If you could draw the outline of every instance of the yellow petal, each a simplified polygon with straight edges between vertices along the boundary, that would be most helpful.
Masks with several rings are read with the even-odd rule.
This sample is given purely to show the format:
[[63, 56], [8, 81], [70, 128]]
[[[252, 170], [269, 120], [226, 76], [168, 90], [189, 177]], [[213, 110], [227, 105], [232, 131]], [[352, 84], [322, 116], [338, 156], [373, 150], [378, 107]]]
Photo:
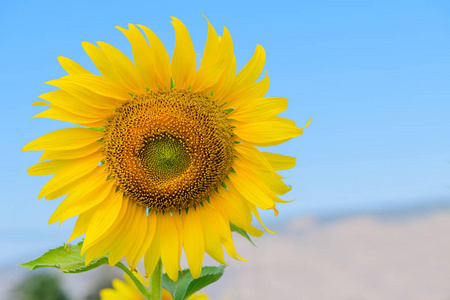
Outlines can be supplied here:
[[232, 59], [232, 43], [230, 48], [226, 50], [224, 44], [227, 44], [228, 40], [219, 38], [216, 33], [210, 22], [208, 20], [208, 35], [200, 67], [195, 77], [195, 80], [191, 87], [191, 91], [206, 91], [207, 94], [210, 93], [209, 88], [216, 84], [228, 67]]
[[131, 60], [118, 49], [106, 43], [102, 42], [97, 42], [101, 48], [108, 59], [115, 72], [118, 82], [126, 88], [128, 92], [135, 94], [141, 94], [146, 93], [145, 84], [140, 77], [136, 67]]
[[84, 147], [102, 138], [103, 137], [103, 133], [88, 129], [80, 128], [66, 128], [51, 132], [40, 137], [32, 141], [25, 146], [21, 151], [49, 150], [70, 150]]
[[245, 122], [257, 122], [262, 120], [271, 118], [287, 109], [288, 99], [284, 98], [274, 97], [267, 97], [265, 98], [258, 98], [248, 99], [245, 101], [237, 101], [234, 103], [235, 109], [229, 116], [230, 119], [234, 119], [238, 121]]
[[[120, 221], [120, 222], [114, 224], [114, 230], [110, 231], [108, 230], [109, 234], [102, 239], [102, 241], [97, 243], [98, 245], [103, 244], [103, 249], [109, 252], [108, 258], [110, 266], [114, 266], [121, 258], [123, 258], [125, 253], [119, 248], [127, 245], [121, 242], [128, 239], [127, 233], [129, 229], [132, 225], [133, 221], [136, 211], [136, 203], [131, 202], [127, 204], [125, 213]], [[92, 250], [96, 247], [94, 246]]]
[[69, 74], [92, 74], [83, 67], [74, 61], [68, 58], [61, 56], [60, 57], [59, 55], [58, 60], [61, 65], [66, 71]]
[[238, 167], [233, 169], [235, 169], [236, 173], [229, 173], [228, 175], [230, 180], [225, 184], [233, 186], [235, 190], [241, 194], [246, 200], [263, 209], [270, 209], [274, 206], [276, 198], [277, 198], [271, 190], [267, 187], [263, 181], [257, 178], [247, 170]]
[[[133, 241], [135, 240], [137, 231], [143, 227], [137, 227], [138, 225], [142, 225], [142, 218], [139, 218], [138, 215], [139, 209], [137, 204], [133, 205], [130, 205], [130, 209], [129, 214], [124, 217], [124, 219], [127, 218], [127, 222], [123, 224], [123, 228], [118, 228], [120, 231], [114, 241], [112, 250], [109, 253], [109, 262], [110, 266], [114, 266], [123, 258], [127, 255], [133, 245]], [[135, 222], [137, 223], [136, 226], [134, 226]]]
[[296, 127], [294, 121], [279, 117], [274, 117], [268, 120], [260, 122], [244, 123], [235, 121], [231, 123], [237, 127], [232, 131], [241, 139], [257, 146], [272, 146], [280, 144], [289, 140], [294, 137], [301, 135], [303, 133], [303, 129]]
[[264, 224], [260, 216], [256, 206], [251, 203], [247, 203], [248, 206], [252, 212], [258, 220], [263, 227], [264, 227], [267, 232], [274, 234], [276, 234], [276, 232], [269, 230]]
[[191, 296], [187, 299], [190, 300], [209, 300], [208, 296], [205, 294], [195, 294]]
[[148, 43], [137, 27], [129, 23], [129, 30], [119, 27], [115, 27], [118, 29], [126, 36], [132, 46], [133, 58], [137, 69], [146, 87], [152, 90], [155, 90], [157, 86], [157, 75], [155, 71], [156, 67], [155, 68], [153, 49], [151, 49]]
[[157, 218], [155, 212], [151, 211], [146, 218], [147, 218], [147, 225], [146, 234], [144, 238], [144, 241], [132, 262], [131, 266], [136, 266], [141, 259], [144, 254], [146, 253], [150, 246], [154, 238], [155, 234], [156, 226], [156, 222]]
[[94, 185], [94, 188], [90, 189], [86, 194], [68, 204], [59, 216], [59, 220], [63, 221], [86, 211], [92, 208], [98, 204], [103, 202], [114, 188], [112, 182], [105, 182], [106, 176], [103, 177], [100, 177], [95, 181], [100, 182], [96, 185]]
[[[240, 158], [234, 161], [236, 165], [241, 168], [247, 168], [252, 175], [258, 177], [264, 181], [266, 185], [270, 187], [277, 195], [282, 195], [291, 190], [291, 187], [283, 183], [281, 179], [282, 177], [275, 172], [272, 167], [266, 159], [259, 150], [254, 147], [250, 145], [242, 144], [234, 146], [237, 152], [236, 155]], [[250, 165], [252, 167], [249, 169]]]
[[88, 42], [82, 42], [82, 46], [85, 51], [91, 59], [92, 61], [100, 72], [102, 74], [107, 78], [113, 81], [117, 82], [119, 80], [118, 79], [111, 64], [108, 59], [104, 52], [100, 48], [95, 45]]
[[180, 259], [179, 254], [178, 256], [180, 246], [178, 236], [177, 229], [175, 224], [170, 213], [166, 212], [161, 217], [161, 227], [160, 242], [161, 260], [166, 271], [170, 279], [177, 282], [178, 276], [178, 267]]
[[[107, 231], [101, 240], [97, 241], [93, 246], [86, 250], [84, 244], [81, 252], [86, 251], [86, 256], [85, 263], [87, 264], [94, 258], [104, 255], [108, 252], [110, 253], [116, 249], [120, 244], [121, 240], [132, 222], [135, 213], [136, 203], [127, 203], [125, 207], [121, 208], [122, 213], [119, 214], [120, 218], [117, 219], [114, 223]], [[113, 259], [116, 259], [114, 254], [112, 258], [109, 254], [109, 256], [109, 263], [112, 267], [113, 263]], [[123, 199], [129, 201], [128, 197], [126, 197]], [[123, 193], [119, 191], [120, 194], [123, 195]]]
[[249, 99], [253, 99], [262, 98], [267, 92], [269, 88], [270, 84], [270, 79], [266, 71], [266, 75], [263, 79], [256, 83], [247, 87], [237, 94], [233, 94], [229, 96], [225, 99], [227, 103], [226, 108], [233, 108], [237, 107], [241, 103], [245, 103]]
[[91, 225], [87, 230], [83, 245], [85, 248], [89, 248], [89, 245], [91, 245], [97, 240], [116, 222], [122, 208], [124, 211], [126, 208], [122, 207], [123, 199], [123, 193], [116, 193], [115, 188], [111, 190], [109, 195], [101, 204], [101, 208], [100, 206], [95, 209], [95, 212], [92, 218]]
[[[281, 179], [282, 177], [274, 172], [263, 171], [259, 170], [253, 170], [254, 174], [264, 181], [265, 184], [277, 195], [283, 195], [290, 191], [293, 188], [289, 185], [286, 185]], [[283, 202], [281, 201], [275, 201], [278, 202]]]
[[243, 161], [247, 164], [249, 168], [254, 169], [264, 170], [271, 171], [275, 173], [272, 167], [263, 154], [255, 147], [247, 143], [235, 144], [236, 155], [239, 159], [239, 160], [243, 159]]
[[200, 218], [202, 225], [204, 236], [205, 249], [208, 254], [214, 259], [222, 264], [225, 264], [224, 255], [222, 245], [219, 236], [214, 227], [209, 224], [209, 221], [204, 212], [202, 207], [198, 207], [198, 214]]
[[262, 153], [267, 160], [275, 170], [284, 170], [292, 168], [295, 166], [296, 158], [279, 154], [267, 152], [262, 152]]
[[[233, 45], [232, 38], [227, 28], [225, 27], [224, 26], [223, 34], [221, 38], [220, 37], [220, 42], [217, 55], [216, 61], [218, 61], [221, 59], [226, 58], [230, 58], [232, 61], [234, 58]], [[236, 73], [232, 74], [235, 75], [235, 74]]]
[[171, 85], [171, 69], [170, 58], [163, 44], [156, 34], [148, 28], [142, 25], [136, 25], [143, 30], [146, 36], [153, 51], [154, 58], [156, 67], [155, 71], [158, 75], [159, 80], [158, 85], [162, 88], [166, 88], [170, 89]]
[[97, 167], [103, 156], [100, 151], [92, 154], [86, 157], [74, 160], [64, 168], [59, 171], [54, 177], [47, 182], [41, 190], [38, 197], [39, 199], [48, 194], [52, 193], [61, 192], [60, 197], [61, 196], [67, 193], [66, 186], [78, 179], [86, 175], [92, 171]]
[[99, 119], [94, 119], [88, 118], [81, 116], [75, 114], [64, 110], [58, 107], [52, 105], [52, 107], [36, 115], [30, 119], [39, 118], [45, 118], [63, 121], [66, 122], [78, 124], [82, 126], [93, 127], [98, 127], [107, 125], [109, 123], [105, 120]]
[[217, 83], [222, 74], [226, 69], [229, 63], [230, 59], [228, 58], [224, 58], [211, 65], [205, 67], [199, 70], [196, 75], [194, 81], [191, 86], [191, 91], [193, 92], [202, 91], [206, 90], [212, 86]]
[[182, 212], [183, 221], [183, 225], [185, 234], [184, 237], [184, 248], [188, 262], [191, 274], [195, 278], [199, 278], [202, 268], [202, 264], [205, 250], [202, 224], [195, 209], [190, 208], [188, 213]]
[[206, 217], [209, 221], [210, 226], [213, 226], [221, 240], [222, 244], [224, 245], [225, 249], [230, 256], [231, 257], [238, 260], [240, 258], [242, 259], [237, 253], [233, 243], [229, 221], [226, 216], [225, 212], [221, 211], [220, 207], [216, 206], [213, 208], [210, 204], [206, 203], [203, 211]]
[[144, 265], [147, 276], [151, 276], [157, 264], [160, 259], [161, 252], [160, 243], [160, 232], [162, 212], [159, 212], [156, 216], [157, 220], [156, 221], [156, 225], [154, 237], [152, 242], [144, 257]]
[[227, 95], [231, 92], [233, 85], [235, 81], [236, 73], [236, 60], [233, 53], [233, 45], [231, 36], [226, 28], [224, 28], [223, 35], [220, 42], [219, 51], [218, 57], [229, 59], [227, 60], [226, 67], [215, 85], [211, 89], [214, 93], [213, 98], [217, 100], [219, 105], [225, 104], [228, 100]]
[[105, 182], [106, 176], [103, 167], [97, 167], [91, 172], [85, 176], [76, 181], [80, 187], [76, 189], [72, 192], [71, 190], [68, 196], [64, 199], [54, 212], [49, 221], [49, 225], [59, 220], [62, 222], [68, 218], [61, 218], [62, 215], [66, 214], [66, 208], [72, 204], [77, 202], [79, 198], [82, 198], [87, 195], [96, 190], [105, 186]]
[[34, 165], [27, 170], [28, 175], [48, 175], [55, 174], [60, 170], [66, 166], [72, 161], [70, 160], [51, 160], [53, 161], [48, 161], [39, 163]]
[[[163, 287], [162, 294], [162, 300], [173, 300], [173, 298], [171, 294], [165, 289]], [[188, 298], [186, 299], [191, 299], [192, 297], [192, 296]]]
[[172, 17], [172, 23], [174, 27], [176, 39], [174, 53], [172, 59], [172, 73], [175, 84], [178, 89], [187, 88], [191, 85], [195, 75], [196, 69], [196, 56], [193, 44], [191, 38], [187, 29], [181, 21], [174, 17]]
[[94, 212], [95, 211], [91, 210], [82, 214], [78, 217], [76, 222], [72, 233], [67, 242], [68, 243], [73, 240], [84, 234], [89, 226], [91, 220], [94, 213]]
[[31, 104], [34, 106], [48, 106], [49, 104], [48, 102], [40, 101], [36, 101]]
[[214, 28], [206, 17], [205, 17], [208, 23], [208, 32], [207, 39], [204, 50], [201, 62], [200, 70], [205, 67], [214, 63], [217, 61], [217, 54], [219, 51], [220, 39], [216, 33], [216, 32]]
[[211, 198], [211, 206], [219, 206], [227, 215], [230, 221], [230, 222], [243, 229], [248, 233], [253, 236], [257, 237], [262, 235], [263, 231], [260, 230], [251, 225], [252, 220], [252, 216], [250, 211], [245, 201], [240, 194], [233, 192], [230, 190], [220, 189], [219, 193], [214, 194]]
[[[179, 251], [178, 256], [181, 257], [182, 247], [182, 246], [184, 242], [184, 230], [181, 216], [177, 213], [173, 213], [172, 218], [176, 226], [178, 235], [178, 241], [179, 248], [178, 246]], [[181, 265], [179, 263], [178, 267], [180, 271], [181, 269]]]
[[129, 200], [129, 197], [124, 197], [122, 192], [118, 191], [115, 195], [116, 199], [121, 200], [121, 207], [119, 213], [111, 225], [104, 233], [97, 237], [93, 237], [88, 239], [84, 241], [81, 251], [82, 256], [86, 251], [86, 262], [88, 263], [95, 258], [103, 255], [109, 251], [113, 240], [117, 234], [118, 230], [123, 222], [125, 222], [124, 219], [128, 212], [129, 206], [135, 204]]
[[94, 142], [82, 148], [62, 151], [55, 150], [57, 151], [48, 150], [44, 151], [44, 152], [40, 158], [39, 161], [51, 159], [60, 160], [71, 160], [87, 156], [97, 151], [103, 144], [99, 142]]
[[81, 87], [93, 92], [99, 95], [111, 98], [119, 99], [124, 100], [129, 100], [130, 96], [126, 90], [121, 86], [114, 82], [104, 77], [96, 75], [88, 74], [79, 74], [75, 75], [68, 75], [56, 80], [52, 80], [45, 83], [58, 87], [71, 93]]
[[[68, 78], [64, 76], [63, 80], [59, 80], [50, 81], [47, 83], [62, 89], [66, 92], [73, 96], [78, 101], [82, 102], [90, 106], [101, 109], [111, 109], [115, 108], [119, 106], [120, 102], [124, 102], [121, 98], [107, 97], [100, 95], [89, 89], [82, 87], [79, 85], [75, 84], [71, 81], [64, 80]], [[122, 98], [124, 99], [129, 100], [129, 96], [128, 94]]]
[[39, 97], [50, 102], [60, 108], [73, 113], [77, 115], [96, 120], [104, 119], [114, 113], [109, 109], [99, 109], [87, 104], [65, 91], [61, 90], [52, 91], [41, 95]]
[[[114, 289], [110, 288], [105, 288], [107, 289], [103, 289], [99, 292], [100, 298], [100, 300], [123, 300], [123, 297], [119, 294]], [[115, 281], [119, 279], [114, 279], [113, 282]]]
[[243, 89], [251, 85], [257, 80], [261, 73], [264, 67], [265, 59], [265, 53], [264, 49], [261, 45], [257, 45], [254, 54], [248, 63], [244, 67], [236, 76], [235, 83], [233, 87], [234, 93], [238, 94]]
[[[130, 237], [129, 243], [128, 244], [130, 248], [126, 249], [125, 257], [129, 266], [135, 267], [136, 266], [133, 262], [138, 254], [146, 244], [145, 240], [147, 233], [148, 224], [147, 223], [147, 213], [146, 215], [147, 208], [140, 205], [136, 207], [136, 215], [134, 219], [133, 223], [128, 233]], [[149, 245], [147, 245], [146, 251]]]

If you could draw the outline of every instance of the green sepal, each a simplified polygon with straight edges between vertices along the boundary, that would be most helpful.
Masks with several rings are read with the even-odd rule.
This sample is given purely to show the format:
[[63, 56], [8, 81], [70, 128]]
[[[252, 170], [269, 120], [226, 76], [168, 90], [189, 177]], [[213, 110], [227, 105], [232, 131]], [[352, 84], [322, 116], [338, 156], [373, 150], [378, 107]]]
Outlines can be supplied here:
[[171, 89], [175, 88], [175, 83], [173, 77], [171, 77]]
[[103, 132], [105, 128], [105, 126], [100, 126], [102, 127], [92, 127], [89, 129], [99, 132]]
[[256, 246], [248, 234], [245, 230], [237, 226], [230, 222], [230, 228], [232, 232], [235, 232], [239, 234], [245, 238], [256, 247]]
[[73, 245], [69, 244], [50, 250], [44, 254], [40, 257], [27, 263], [19, 264], [19, 266], [32, 270], [40, 268], [49, 267], [60, 269], [64, 273], [76, 273], [85, 272], [98, 267], [99, 266], [108, 263], [108, 257], [104, 256], [95, 259], [86, 266], [85, 263], [85, 258], [80, 256], [80, 253], [83, 242], [79, 242], [77, 245]]
[[220, 279], [223, 274], [225, 269], [225, 265], [220, 265], [219, 267], [215, 267], [207, 266], [203, 267], [200, 276], [196, 279], [193, 278], [188, 268], [179, 273], [178, 281], [174, 282], [169, 278], [167, 274], [163, 274], [162, 279], [162, 287], [168, 291], [172, 296], [174, 300], [184, 300], [188, 298], [195, 293], [201, 289], [215, 282]]

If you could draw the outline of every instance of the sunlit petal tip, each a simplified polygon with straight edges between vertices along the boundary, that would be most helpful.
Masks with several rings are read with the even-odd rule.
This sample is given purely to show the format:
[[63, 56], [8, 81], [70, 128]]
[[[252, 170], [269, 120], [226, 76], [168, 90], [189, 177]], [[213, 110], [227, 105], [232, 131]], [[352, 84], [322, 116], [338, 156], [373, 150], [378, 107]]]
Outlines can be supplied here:
[[36, 101], [31, 104], [34, 106], [41, 106], [47, 105], [51, 104], [46, 102], [40, 101]]
[[239, 259], [243, 261], [249, 261], [238, 254], [236, 254]]
[[274, 207], [272, 208], [274, 211], [274, 215], [277, 216], [278, 216], [279, 212], [276, 208], [274, 204]]
[[290, 203], [296, 200], [296, 198], [295, 198], [291, 200], [283, 200], [278, 198], [276, 202], [279, 203]]
[[84, 50], [86, 51], [87, 46], [88, 47], [93, 47], [91, 46], [96, 47], [98, 46], [95, 46], [95, 45], [91, 43], [86, 41], [82, 41], [81, 44]]
[[305, 126], [300, 129], [304, 129], [310, 125], [311, 119], [310, 117], [309, 119]]

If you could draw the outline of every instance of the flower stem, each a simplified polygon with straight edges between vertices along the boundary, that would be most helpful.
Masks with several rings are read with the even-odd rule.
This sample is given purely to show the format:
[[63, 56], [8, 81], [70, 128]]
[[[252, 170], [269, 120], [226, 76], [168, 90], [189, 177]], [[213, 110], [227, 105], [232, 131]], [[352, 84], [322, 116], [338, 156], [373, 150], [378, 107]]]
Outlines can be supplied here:
[[150, 300], [161, 300], [162, 298], [162, 287], [161, 283], [162, 273], [162, 265], [161, 260], [159, 260], [155, 268], [153, 273], [150, 278]]
[[144, 296], [147, 299], [153, 299], [150, 294], [148, 290], [146, 288], [134, 274], [124, 265], [120, 262], [116, 264], [116, 266], [123, 270], [132, 280], [139, 290]]

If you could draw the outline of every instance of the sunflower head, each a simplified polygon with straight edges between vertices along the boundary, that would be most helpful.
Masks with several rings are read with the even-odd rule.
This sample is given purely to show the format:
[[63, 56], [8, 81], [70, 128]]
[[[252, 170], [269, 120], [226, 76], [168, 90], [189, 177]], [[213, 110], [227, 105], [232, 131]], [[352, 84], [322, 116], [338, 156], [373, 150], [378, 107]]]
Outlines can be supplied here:
[[144, 26], [129, 25], [128, 29], [118, 28], [132, 44], [133, 61], [113, 46], [99, 41], [96, 45], [83, 42], [83, 47], [98, 69], [100, 75], [92, 73], [68, 58], [60, 57], [59, 61], [69, 75], [47, 82], [59, 89], [39, 96], [44, 100], [34, 103], [49, 107], [35, 117], [51, 118], [77, 124], [77, 126], [51, 132], [29, 143], [23, 150], [44, 150], [39, 163], [28, 169], [30, 175], [54, 175], [42, 189], [38, 198], [53, 199], [66, 196], [48, 222], [53, 223], [77, 216], [75, 227], [69, 241], [85, 234], [82, 252], [86, 257], [86, 263], [107, 253], [112, 266], [125, 257], [132, 268], [143, 258], [147, 273], [151, 274], [160, 258], [170, 278], [176, 281], [180, 267], [180, 256], [184, 249], [193, 277], [199, 277], [205, 252], [218, 261], [225, 264], [223, 249], [233, 258], [241, 259], [234, 248], [230, 226], [241, 228], [254, 237], [264, 233], [252, 225], [253, 216], [260, 220], [258, 209], [275, 209], [277, 203], [286, 202], [278, 197], [291, 189], [275, 171], [291, 168], [295, 165], [295, 158], [263, 151], [257, 148], [277, 145], [303, 133], [292, 120], [276, 116], [287, 108], [287, 98], [264, 97], [269, 87], [268, 75], [258, 82], [264, 66], [265, 50], [258, 44], [253, 56], [243, 69], [237, 72], [231, 36], [226, 28], [220, 38], [208, 21], [208, 35], [200, 65], [197, 70], [197, 57], [188, 31], [181, 21], [173, 17], [176, 41], [172, 59], [154, 32]]
[[232, 128], [226, 114], [211, 97], [199, 92], [193, 93], [187, 90], [166, 90], [158, 89], [133, 98], [122, 105], [108, 121], [105, 131], [103, 152], [107, 169], [120, 188], [133, 200], [146, 207], [160, 211], [171, 211], [189, 208], [205, 200], [223, 182], [231, 167], [234, 149]]

